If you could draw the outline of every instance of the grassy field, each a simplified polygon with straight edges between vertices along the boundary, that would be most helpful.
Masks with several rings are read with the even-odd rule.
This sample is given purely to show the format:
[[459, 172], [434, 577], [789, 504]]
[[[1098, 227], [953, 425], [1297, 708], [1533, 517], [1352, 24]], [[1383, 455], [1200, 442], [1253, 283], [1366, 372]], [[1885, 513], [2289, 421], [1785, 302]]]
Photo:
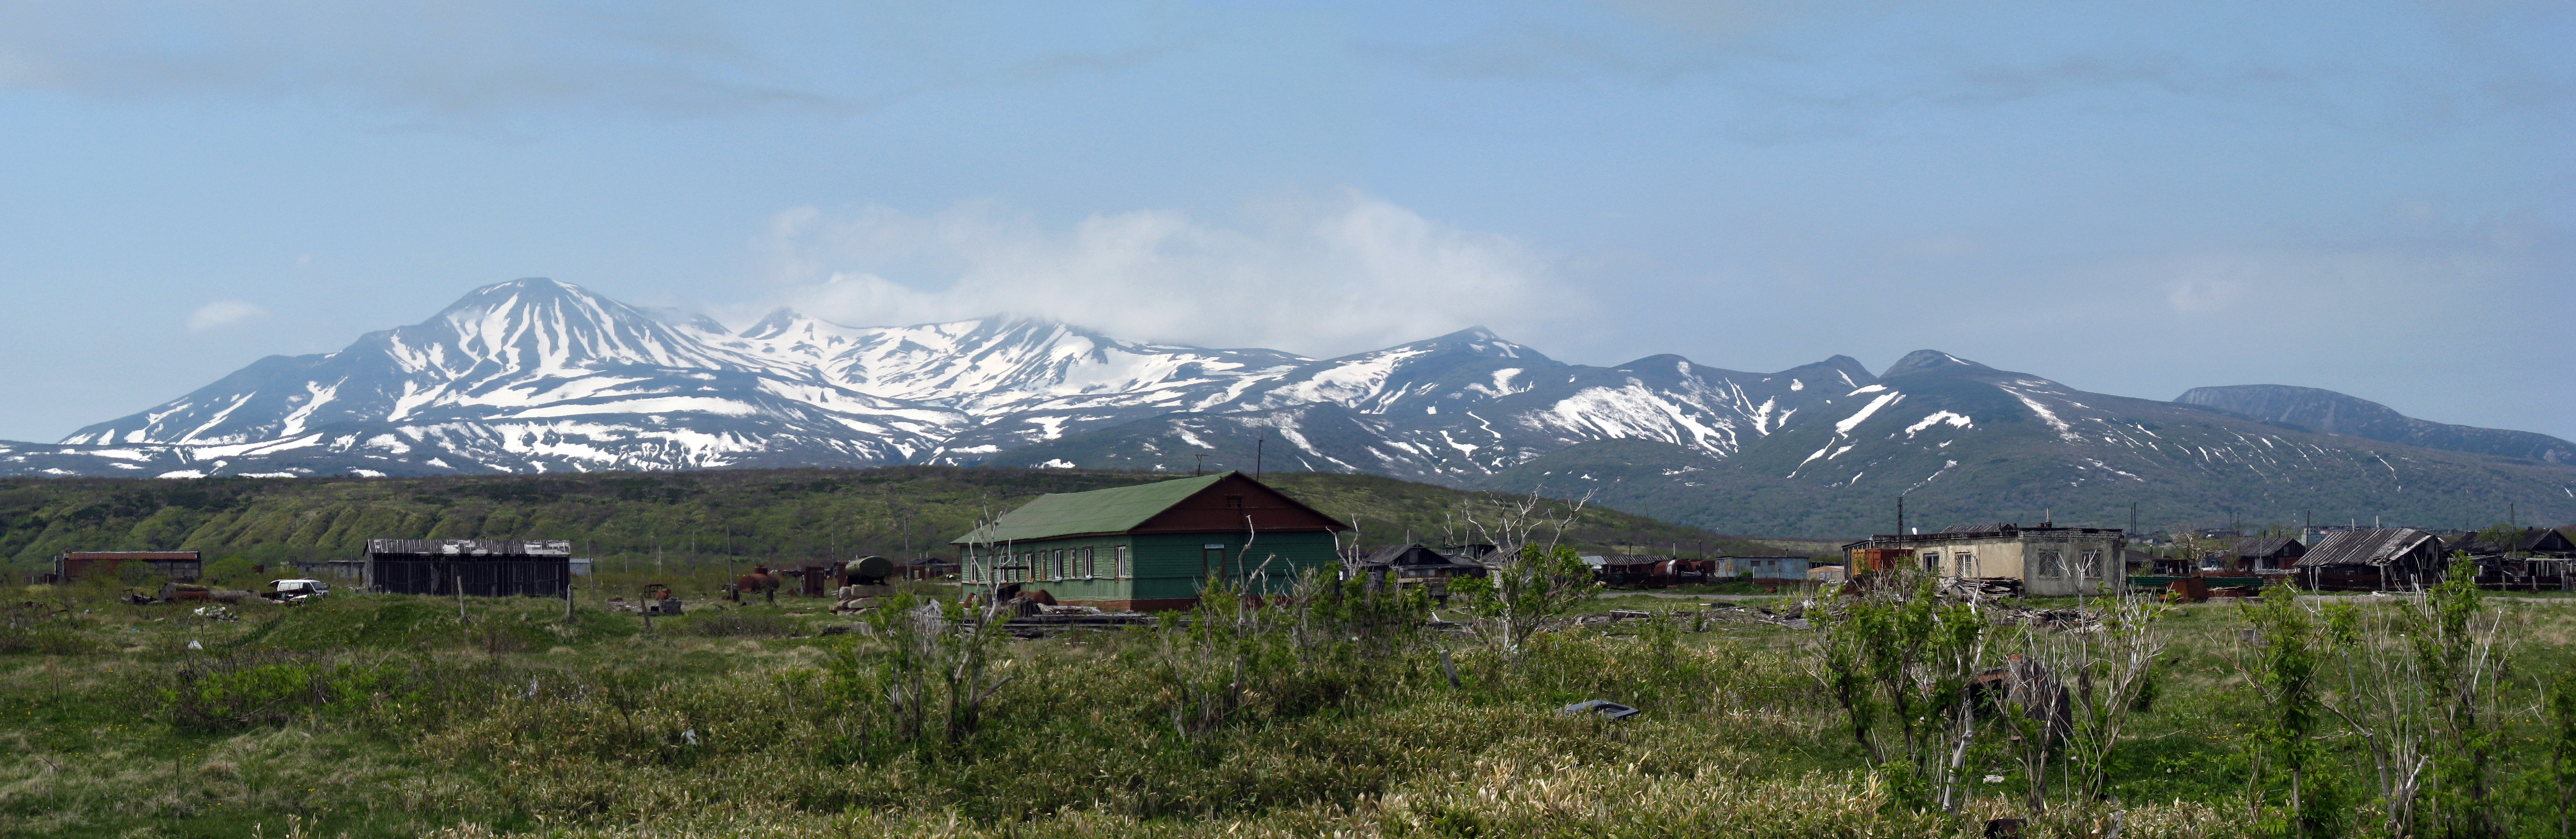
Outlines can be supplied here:
[[[1134, 629], [991, 641], [993, 692], [971, 725], [929, 695], [926, 727], [909, 729], [888, 691], [904, 685], [903, 635], [890, 627], [823, 635], [854, 622], [805, 599], [745, 605], [693, 603], [690, 615], [653, 624], [603, 605], [648, 580], [642, 573], [602, 575], [567, 620], [562, 600], [496, 599], [449, 599], [347, 593], [293, 606], [246, 604], [209, 617], [175, 605], [121, 605], [108, 584], [15, 590], [0, 655], [0, 835], [15, 836], [1368, 836], [1974, 836], [1991, 817], [2028, 816], [2015, 768], [1995, 763], [1956, 817], [1907, 805], [1862, 755], [1818, 676], [1815, 632], [1671, 597], [1608, 596], [1580, 608], [1649, 611], [1677, 618], [1566, 626], [1507, 653], [1458, 634], [1415, 630], [1420, 606], [1284, 609]], [[2250, 835], [2270, 786], [2249, 783], [2250, 732], [2271, 716], [2225, 657], [2248, 625], [2239, 605], [2203, 603], [2170, 614], [2157, 697], [2113, 756], [2110, 805], [2053, 804], [2028, 835], [2083, 836], [2120, 810], [2124, 837]], [[2576, 737], [2543, 707], [2542, 687], [2569, 674], [2576, 604], [2496, 599], [2513, 628], [2493, 800], [2511, 836], [2561, 836], [2547, 766], [2553, 745]], [[2328, 725], [2307, 793], [2341, 795], [2352, 816], [2337, 829], [2368, 832], [2371, 808], [2358, 738]], [[1558, 706], [1599, 697], [1644, 709], [1626, 721], [1560, 716]], [[705, 591], [709, 580], [657, 580]]]

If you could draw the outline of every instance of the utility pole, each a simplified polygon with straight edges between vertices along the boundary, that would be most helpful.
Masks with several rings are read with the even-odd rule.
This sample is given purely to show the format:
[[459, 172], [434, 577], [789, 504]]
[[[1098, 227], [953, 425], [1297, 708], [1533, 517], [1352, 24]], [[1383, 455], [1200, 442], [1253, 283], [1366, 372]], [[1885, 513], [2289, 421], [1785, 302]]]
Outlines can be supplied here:
[[1904, 495], [1900, 494], [1896, 500], [1896, 508], [1897, 518], [1895, 534], [1899, 536], [1905, 535]]
[[1263, 452], [1266, 441], [1266, 435], [1257, 436], [1256, 445], [1256, 481], [1263, 475]]
[[2138, 531], [2138, 502], [2133, 500], [2132, 505], [2132, 512], [2128, 534], [2134, 536]]

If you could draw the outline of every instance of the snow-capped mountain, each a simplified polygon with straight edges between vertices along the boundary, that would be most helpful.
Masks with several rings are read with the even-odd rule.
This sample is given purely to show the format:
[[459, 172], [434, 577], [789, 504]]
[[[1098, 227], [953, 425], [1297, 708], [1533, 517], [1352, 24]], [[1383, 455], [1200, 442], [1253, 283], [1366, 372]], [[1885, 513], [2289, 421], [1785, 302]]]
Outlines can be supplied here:
[[56, 445], [0, 442], [0, 474], [161, 476], [511, 473], [916, 463], [1182, 470], [1258, 468], [1364, 472], [1464, 486], [1598, 488], [1620, 507], [1705, 526], [1756, 532], [1848, 532], [1900, 493], [1924, 509], [2105, 509], [2131, 502], [2245, 509], [2439, 492], [2576, 514], [2576, 469], [2439, 448], [2443, 440], [2496, 435], [2415, 435], [2406, 445], [2293, 424], [2314, 398], [2286, 407], [2187, 397], [2214, 407], [2093, 394], [1927, 349], [1875, 375], [1844, 355], [1772, 374], [1729, 371], [1662, 354], [1607, 368], [1566, 364], [1480, 328], [1339, 358], [1129, 342], [1058, 323], [1004, 317], [897, 327], [849, 327], [782, 310], [737, 333], [705, 317], [634, 308], [567, 284], [530, 278], [478, 289], [423, 323], [366, 335], [336, 354], [266, 358], [202, 389], [139, 413], [80, 429]]
[[1480, 483], [1487, 487], [1599, 493], [1604, 502], [1620, 509], [1739, 532], [1833, 534], [1894, 531], [1896, 498], [1905, 497], [1912, 525], [1935, 527], [1994, 520], [2041, 521], [2125, 527], [2134, 513], [2149, 524], [2196, 520], [2213, 524], [2369, 521], [2372, 516], [2429, 527], [2485, 526], [2513, 505], [2543, 523], [2576, 519], [2576, 469], [2541, 461], [2387, 443], [2189, 404], [2089, 393], [2036, 375], [1999, 370], [1930, 349], [1908, 355], [1872, 382], [1850, 390], [1814, 422], [1795, 423], [1728, 457], [1631, 438], [1569, 446]]
[[[1480, 329], [1325, 361], [1264, 349], [1210, 349], [1123, 341], [1058, 323], [998, 318], [898, 327], [847, 327], [782, 309], [737, 334], [706, 318], [638, 309], [564, 283], [527, 278], [476, 290], [424, 323], [368, 334], [339, 353], [267, 359], [170, 403], [78, 430], [54, 447], [9, 443], [0, 460], [11, 472], [67, 474], [409, 474], [906, 463], [971, 464], [1112, 428], [1125, 437], [1161, 423], [1216, 422], [1267, 428], [1314, 468], [1383, 471], [1458, 481], [1496, 472], [1561, 447], [1599, 438], [1646, 437], [1726, 455], [1870, 376], [1847, 357], [1773, 376], [1716, 370], [1664, 355], [1615, 369], [1567, 365]], [[1345, 457], [1323, 453], [1301, 429], [1341, 420], [1356, 444]], [[1177, 449], [1130, 465], [1176, 469], [1201, 465]]]

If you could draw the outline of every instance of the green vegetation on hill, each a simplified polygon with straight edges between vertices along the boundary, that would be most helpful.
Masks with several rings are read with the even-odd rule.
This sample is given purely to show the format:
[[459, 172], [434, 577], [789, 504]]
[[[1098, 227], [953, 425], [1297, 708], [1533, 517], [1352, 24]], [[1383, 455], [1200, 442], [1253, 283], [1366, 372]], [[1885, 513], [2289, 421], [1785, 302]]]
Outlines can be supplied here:
[[[356, 558], [369, 538], [551, 538], [572, 540], [580, 554], [613, 563], [733, 564], [875, 553], [900, 556], [942, 552], [979, 517], [999, 514], [1042, 493], [1082, 491], [1168, 479], [1155, 473], [908, 466], [858, 470], [805, 469], [480, 477], [259, 479], [16, 479], [0, 481], [0, 554], [15, 571], [38, 571], [57, 553], [70, 550], [195, 549], [226, 565]], [[1299, 473], [1267, 475], [1264, 479], [1342, 521], [1358, 518], [1362, 545], [1389, 544], [1410, 535], [1434, 543], [1461, 532], [1456, 513], [1470, 492], [1373, 476]], [[1749, 551], [1758, 547], [1727, 537], [1597, 507], [1583, 511], [1571, 534], [1586, 550], [1638, 547]]]

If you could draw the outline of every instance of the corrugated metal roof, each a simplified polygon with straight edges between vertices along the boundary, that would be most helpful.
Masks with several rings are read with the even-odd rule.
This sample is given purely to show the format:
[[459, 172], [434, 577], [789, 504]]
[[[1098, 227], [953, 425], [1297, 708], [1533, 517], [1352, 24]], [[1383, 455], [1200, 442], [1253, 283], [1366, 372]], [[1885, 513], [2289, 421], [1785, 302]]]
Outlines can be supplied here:
[[366, 548], [369, 555], [430, 555], [472, 557], [495, 556], [570, 557], [571, 549], [569, 540], [370, 539]]
[[1035, 540], [1085, 534], [1126, 532], [1234, 473], [1211, 475], [1077, 493], [1046, 494], [1004, 515], [989, 525], [953, 540], [951, 544], [992, 543]]
[[2438, 540], [2432, 533], [2408, 528], [2348, 530], [2332, 533], [2309, 549], [2295, 565], [2302, 568], [2329, 565], [2384, 565], [2413, 551], [2430, 539], [2438, 547]]

